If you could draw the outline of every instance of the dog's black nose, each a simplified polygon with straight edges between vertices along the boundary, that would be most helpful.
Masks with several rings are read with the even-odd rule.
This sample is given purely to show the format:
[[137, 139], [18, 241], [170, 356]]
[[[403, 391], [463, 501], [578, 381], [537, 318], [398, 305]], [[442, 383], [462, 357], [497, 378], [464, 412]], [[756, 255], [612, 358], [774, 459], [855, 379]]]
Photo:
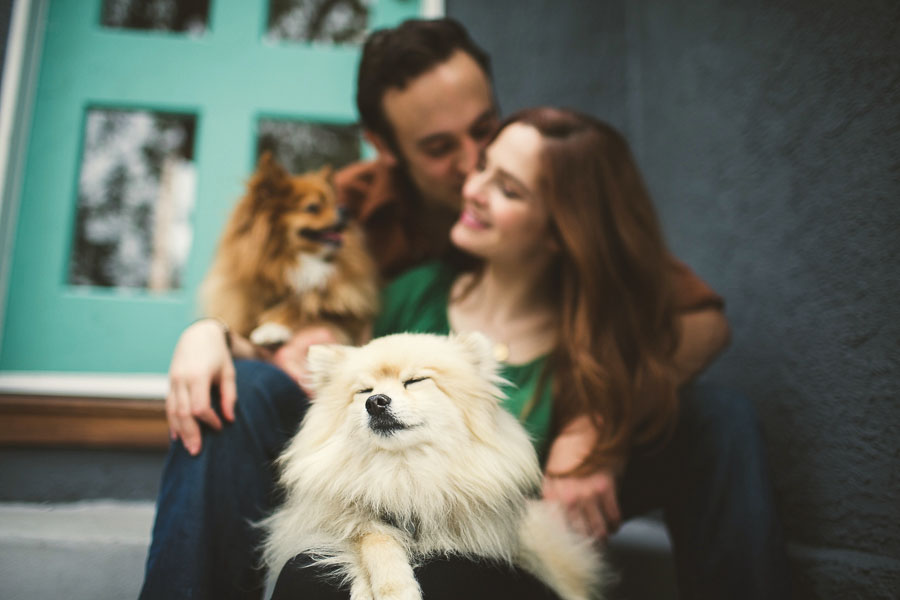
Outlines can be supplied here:
[[366, 403], [366, 408], [368, 413], [373, 416], [382, 414], [391, 403], [391, 398], [383, 394], [375, 394], [367, 398]]

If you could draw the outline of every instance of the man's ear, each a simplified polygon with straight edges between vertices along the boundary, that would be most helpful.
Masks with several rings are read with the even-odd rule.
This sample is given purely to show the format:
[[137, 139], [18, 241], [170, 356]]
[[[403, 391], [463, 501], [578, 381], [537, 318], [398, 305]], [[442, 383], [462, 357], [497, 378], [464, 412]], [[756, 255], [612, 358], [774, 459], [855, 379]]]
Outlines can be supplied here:
[[378, 160], [387, 166], [392, 167], [397, 165], [399, 161], [394, 150], [384, 137], [368, 129], [364, 129], [363, 133], [365, 140], [375, 148], [378, 156]]
[[314, 397], [332, 381], [346, 357], [351, 347], [334, 344], [316, 344], [309, 347], [307, 358], [307, 370], [311, 389], [315, 392]]

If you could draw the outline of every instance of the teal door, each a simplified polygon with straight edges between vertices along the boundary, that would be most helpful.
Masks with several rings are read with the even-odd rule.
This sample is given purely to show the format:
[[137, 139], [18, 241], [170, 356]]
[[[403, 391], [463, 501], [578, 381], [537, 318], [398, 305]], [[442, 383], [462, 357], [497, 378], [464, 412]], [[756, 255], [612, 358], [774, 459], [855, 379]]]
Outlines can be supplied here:
[[210, 261], [220, 230], [263, 146], [289, 154], [295, 168], [349, 160], [358, 150], [353, 100], [355, 72], [362, 32], [395, 23], [419, 13], [419, 2], [407, 0], [181, 0], [174, 2], [127, 0], [49, 0], [15, 233], [0, 353], [0, 371], [160, 373], [165, 371], [178, 333], [196, 316], [195, 291]]

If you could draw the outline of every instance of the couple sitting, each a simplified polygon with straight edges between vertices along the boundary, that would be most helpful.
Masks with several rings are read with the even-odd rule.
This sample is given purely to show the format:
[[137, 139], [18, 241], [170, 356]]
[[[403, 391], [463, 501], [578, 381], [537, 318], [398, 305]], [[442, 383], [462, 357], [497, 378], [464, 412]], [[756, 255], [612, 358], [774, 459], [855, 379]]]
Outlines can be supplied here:
[[[480, 331], [504, 344], [504, 376], [514, 383], [507, 406], [529, 430], [544, 461], [544, 499], [561, 503], [572, 526], [602, 541], [627, 518], [662, 508], [673, 542], [679, 587], [683, 598], [787, 598], [786, 562], [760, 439], [750, 401], [732, 392], [690, 382], [727, 344], [728, 330], [720, 298], [666, 250], [650, 199], [624, 139], [609, 126], [576, 112], [547, 108], [522, 111], [499, 123], [490, 77], [489, 59], [456, 22], [445, 20], [407, 22], [394, 29], [375, 32], [364, 46], [356, 97], [366, 136], [379, 153], [376, 162], [349, 166], [337, 175], [338, 192], [366, 231], [371, 253], [388, 282], [374, 333]], [[267, 362], [232, 359], [217, 321], [203, 319], [182, 332], [172, 362], [173, 391], [167, 400], [174, 440], [165, 467], [142, 598], [259, 598], [264, 574], [258, 568], [260, 532], [249, 524], [269, 514], [278, 501], [273, 462], [296, 429], [308, 402], [301, 388], [307, 346], [328, 340], [321, 330], [298, 333]], [[458, 560], [439, 579], [445, 595], [484, 595], [496, 573]], [[233, 345], [234, 358], [252, 358], [252, 346], [238, 338]], [[515, 597], [529, 597], [527, 578]], [[286, 578], [303, 579], [301, 569]]]

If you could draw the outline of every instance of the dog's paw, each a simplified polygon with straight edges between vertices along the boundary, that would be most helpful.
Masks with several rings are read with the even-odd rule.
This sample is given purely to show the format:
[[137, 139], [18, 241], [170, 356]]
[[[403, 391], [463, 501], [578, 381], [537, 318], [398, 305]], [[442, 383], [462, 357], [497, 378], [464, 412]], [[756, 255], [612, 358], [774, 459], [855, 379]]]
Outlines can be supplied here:
[[255, 344], [260, 346], [264, 346], [281, 344], [289, 340], [292, 335], [292, 330], [285, 326], [274, 322], [266, 322], [254, 329], [250, 335], [250, 341]]
[[391, 586], [383, 586], [380, 590], [376, 590], [374, 594], [375, 600], [422, 600], [422, 596], [421, 591], [418, 585], [414, 584], [413, 585]]
[[369, 585], [365, 582], [357, 578], [351, 582], [350, 596], [350, 600], [376, 600]]

